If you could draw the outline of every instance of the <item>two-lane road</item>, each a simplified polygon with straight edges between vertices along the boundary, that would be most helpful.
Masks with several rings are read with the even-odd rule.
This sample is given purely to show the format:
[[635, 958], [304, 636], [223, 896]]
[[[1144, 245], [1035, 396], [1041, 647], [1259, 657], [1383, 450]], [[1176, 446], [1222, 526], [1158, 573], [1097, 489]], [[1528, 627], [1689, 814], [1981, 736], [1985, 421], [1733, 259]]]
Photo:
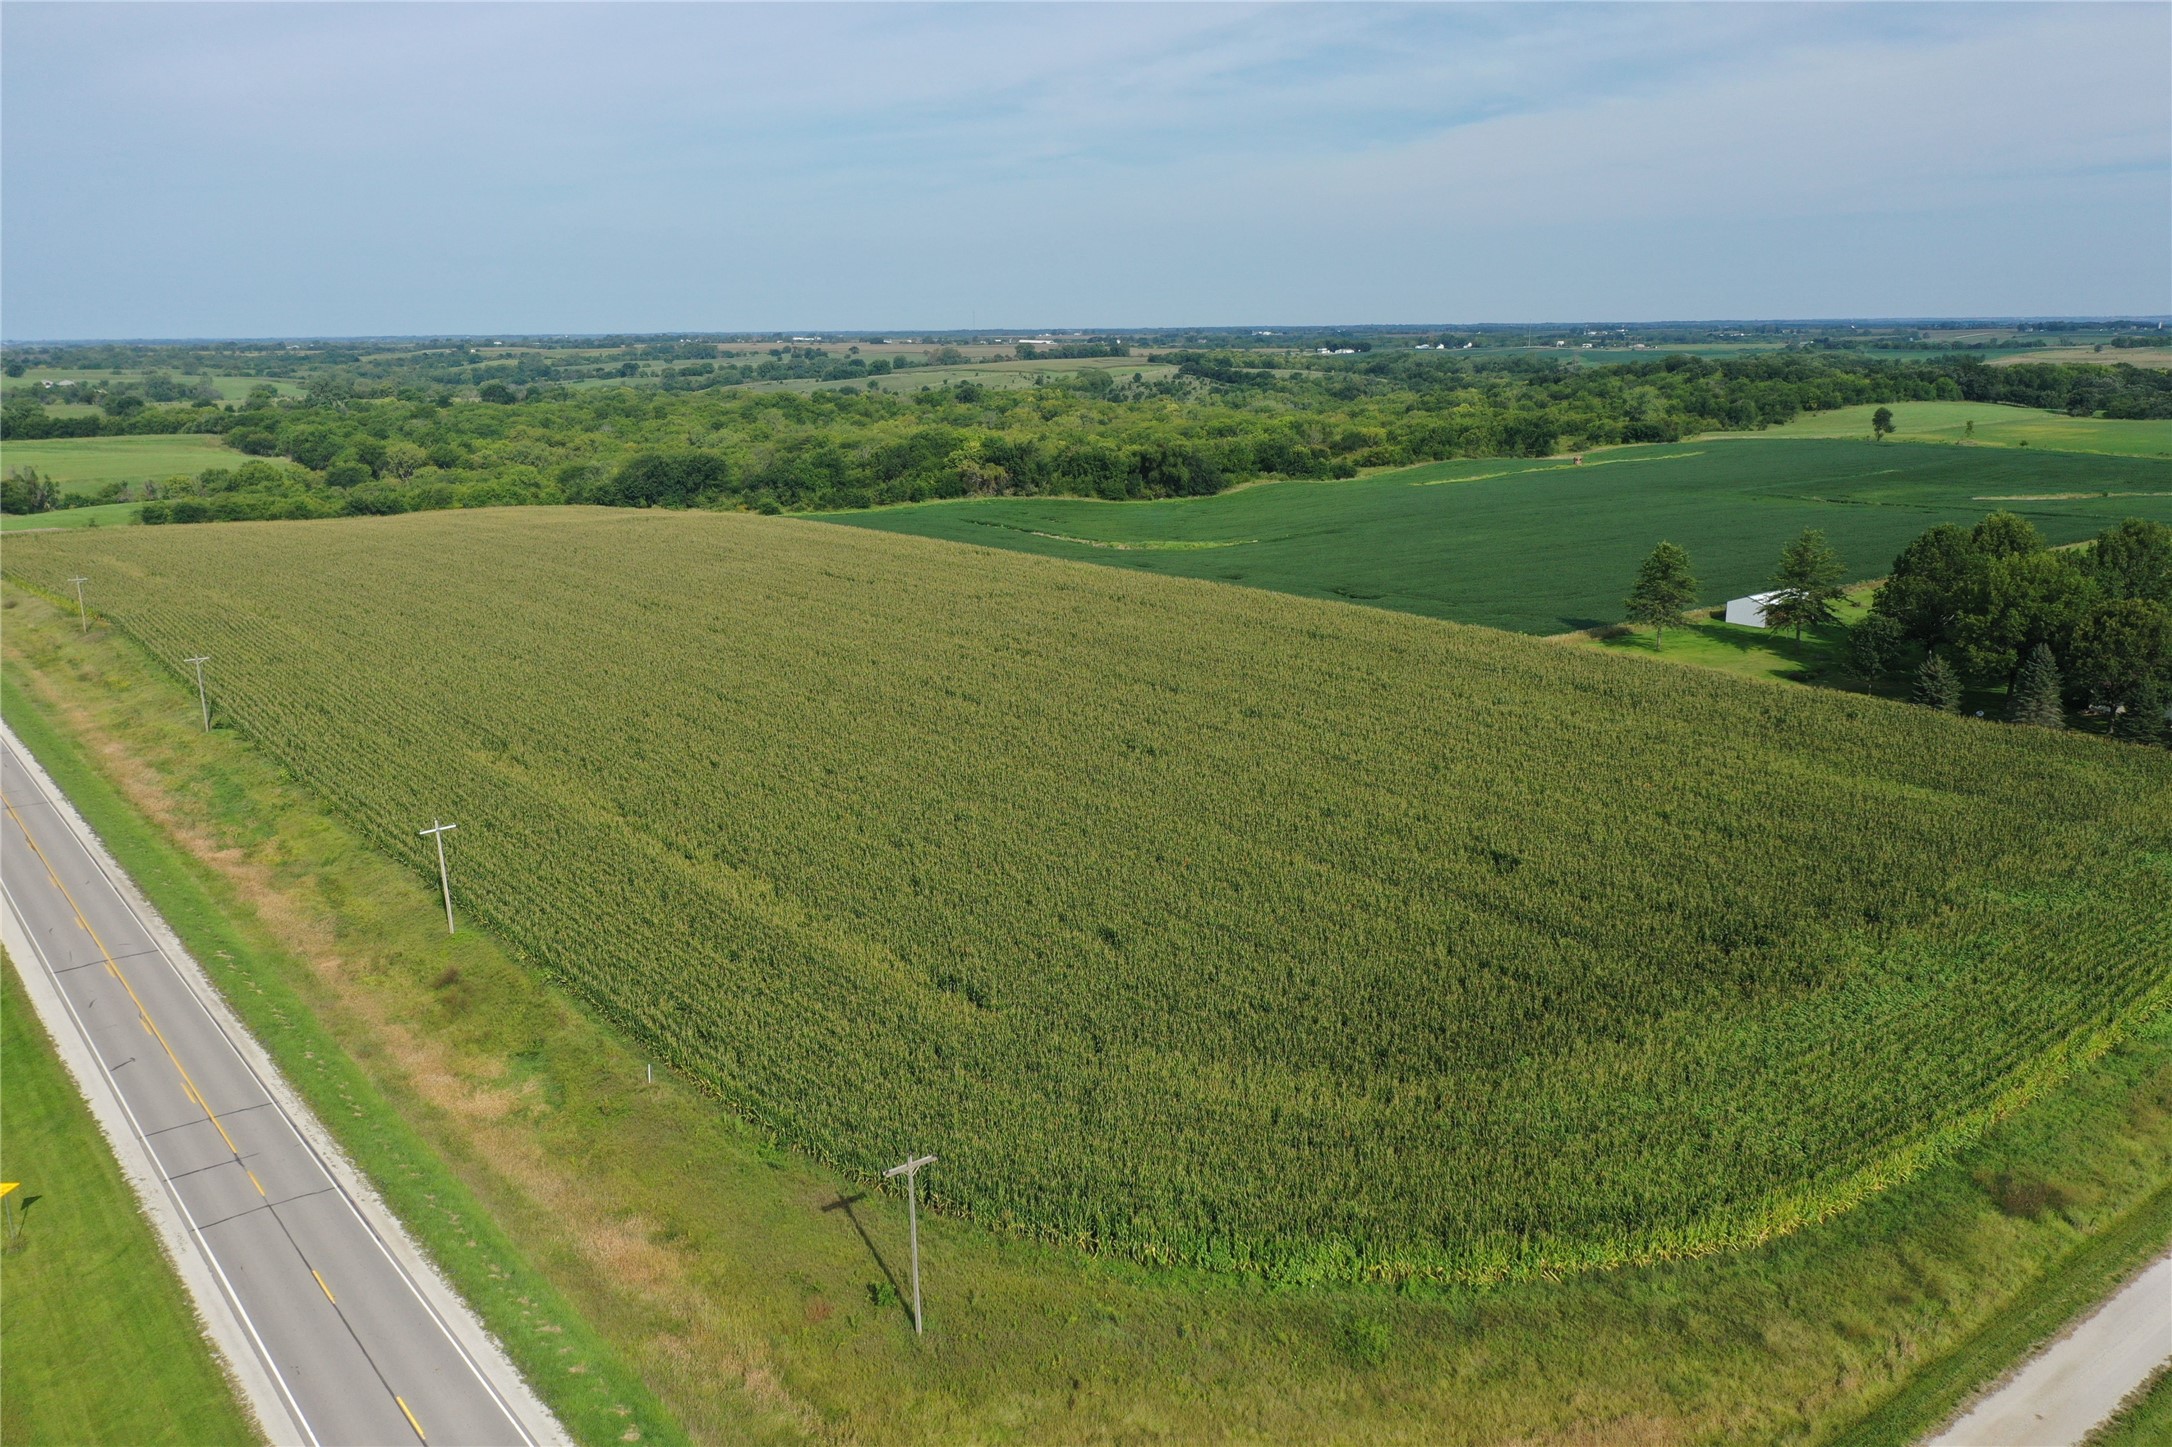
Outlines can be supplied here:
[[525, 1444], [564, 1439], [498, 1349], [347, 1175], [312, 1143], [323, 1134], [240, 1044], [241, 1029], [177, 960], [108, 861], [9, 735], [0, 745], [0, 793], [5, 799], [0, 882], [24, 974], [43, 972], [41, 1014], [57, 999], [67, 1019], [47, 1021], [56, 1037], [73, 1030], [69, 1051], [80, 1075], [86, 1062], [110, 1089], [127, 1126], [116, 1147], [139, 1146], [167, 1199], [150, 1201], [154, 1217], [179, 1215], [177, 1249], [200, 1251], [205, 1270], [183, 1271], [201, 1295], [209, 1281], [223, 1301], [200, 1303], [212, 1325], [238, 1322], [245, 1342], [223, 1342], [232, 1356], [253, 1353], [263, 1372], [243, 1371], [244, 1382], [269, 1383], [278, 1400], [258, 1406], [274, 1436], [318, 1444]]

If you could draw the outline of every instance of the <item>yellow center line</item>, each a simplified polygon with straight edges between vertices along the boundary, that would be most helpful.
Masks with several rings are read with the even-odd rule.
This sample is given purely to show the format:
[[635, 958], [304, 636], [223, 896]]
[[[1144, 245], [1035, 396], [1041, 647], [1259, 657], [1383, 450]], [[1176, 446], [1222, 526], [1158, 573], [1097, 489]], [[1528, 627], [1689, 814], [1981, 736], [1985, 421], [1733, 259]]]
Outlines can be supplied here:
[[200, 1091], [126, 977], [58, 874], [49, 858], [35, 840], [12, 801], [0, 796], [0, 802], [46, 870], [49, 877], [68, 903], [79, 924], [99, 951], [109, 972], [121, 983], [138, 1012], [143, 1025], [157, 1040], [180, 1076], [185, 1088], [204, 1112], [236, 1159], [240, 1160], [242, 1154]]
[[[269, 1200], [263, 1185], [244, 1162], [240, 1152], [128, 980], [45, 853], [34, 838], [12, 801], [0, 794], [0, 802], [69, 905], [79, 925], [100, 952], [108, 972], [119, 981], [136, 1008], [142, 1025], [158, 1042], [179, 1075], [186, 1095], [202, 1109], [261, 1197]], [[417, 1418], [397, 1393], [393, 1396], [419, 1442], [427, 1444], [427, 1438]], [[321, 1274], [313, 1266], [310, 1271], [329, 1302], [337, 1307], [336, 1299]]]

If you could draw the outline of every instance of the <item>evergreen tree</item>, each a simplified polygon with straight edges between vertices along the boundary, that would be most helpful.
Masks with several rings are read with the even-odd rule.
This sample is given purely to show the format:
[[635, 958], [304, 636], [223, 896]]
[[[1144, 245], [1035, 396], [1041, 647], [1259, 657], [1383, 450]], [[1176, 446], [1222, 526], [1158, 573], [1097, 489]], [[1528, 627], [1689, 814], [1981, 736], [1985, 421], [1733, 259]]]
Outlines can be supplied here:
[[1827, 543], [1823, 530], [1810, 528], [1786, 546], [1772, 581], [1774, 595], [1763, 608], [1767, 626], [1792, 628], [1799, 643], [1806, 626], [1835, 622], [1833, 601], [1840, 596], [1844, 566], [1836, 551]]
[[1943, 657], [1934, 652], [1927, 656], [1918, 671], [1911, 696], [1914, 702], [1943, 712], [1958, 712], [1961, 699], [1961, 683], [1957, 673]]
[[1624, 606], [1630, 621], [1654, 625], [1662, 643], [1666, 626], [1686, 624], [1684, 613], [1696, 600], [1699, 584], [1691, 572], [1689, 555], [1678, 545], [1662, 540], [1641, 566]]
[[2159, 744], [2172, 737], [2172, 726], [2166, 722], [2167, 703], [2172, 703], [2172, 692], [2152, 680], [2142, 684], [2127, 698], [2112, 723], [2111, 732], [2113, 737], [2136, 743]]
[[2012, 723], [2055, 729], [2065, 727], [2065, 715], [2061, 697], [2062, 681], [2056, 661], [2048, 645], [2039, 641], [2029, 653], [2010, 692], [2007, 716]]

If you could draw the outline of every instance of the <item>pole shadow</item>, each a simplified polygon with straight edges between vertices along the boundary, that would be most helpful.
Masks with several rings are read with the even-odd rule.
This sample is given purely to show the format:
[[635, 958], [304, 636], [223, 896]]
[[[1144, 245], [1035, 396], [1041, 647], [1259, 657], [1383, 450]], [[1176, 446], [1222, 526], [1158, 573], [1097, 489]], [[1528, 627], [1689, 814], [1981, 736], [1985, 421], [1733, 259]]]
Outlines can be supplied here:
[[887, 1260], [870, 1235], [853, 1208], [868, 1198], [868, 1193], [862, 1192], [839, 1198], [819, 1208], [826, 1213], [841, 1212], [850, 1223], [885, 1279], [895, 1300], [907, 1319], [911, 1320], [911, 1304]]

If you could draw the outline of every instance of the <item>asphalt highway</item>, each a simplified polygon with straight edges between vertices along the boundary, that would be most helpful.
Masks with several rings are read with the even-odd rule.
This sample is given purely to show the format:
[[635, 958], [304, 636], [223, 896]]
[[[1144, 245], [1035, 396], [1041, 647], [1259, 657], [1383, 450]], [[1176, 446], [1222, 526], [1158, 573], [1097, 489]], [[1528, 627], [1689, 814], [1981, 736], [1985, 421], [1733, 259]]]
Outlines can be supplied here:
[[243, 1352], [254, 1353], [280, 1398], [259, 1411], [276, 1438], [288, 1437], [276, 1406], [283, 1406], [299, 1442], [377, 1447], [399, 1444], [525, 1444], [561, 1438], [496, 1348], [426, 1272], [373, 1201], [358, 1200], [311, 1138], [323, 1136], [284, 1090], [274, 1091], [238, 1043], [239, 1025], [199, 992], [117, 880], [9, 739], [0, 744], [0, 793], [5, 799], [0, 881], [13, 922], [22, 973], [45, 972], [64, 1006], [67, 1022], [47, 1021], [57, 1038], [72, 1028], [123, 1107], [129, 1129], [183, 1221], [182, 1244], [200, 1250], [224, 1303], [206, 1321], [240, 1319]]

